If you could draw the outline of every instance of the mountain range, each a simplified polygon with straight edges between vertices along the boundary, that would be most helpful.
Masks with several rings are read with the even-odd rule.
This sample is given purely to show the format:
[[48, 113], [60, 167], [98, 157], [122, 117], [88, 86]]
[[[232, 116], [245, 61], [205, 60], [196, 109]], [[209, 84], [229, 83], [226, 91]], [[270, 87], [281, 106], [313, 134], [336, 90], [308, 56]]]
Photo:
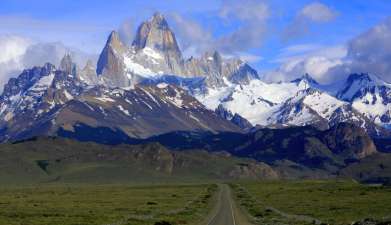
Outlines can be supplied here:
[[345, 82], [326, 85], [320, 84], [308, 74], [290, 82], [268, 83], [263, 81], [255, 69], [240, 59], [228, 58], [216, 51], [207, 52], [198, 57], [184, 58], [174, 34], [163, 15], [155, 13], [152, 18], [140, 25], [132, 43], [123, 43], [115, 30], [110, 34], [97, 62], [96, 66], [90, 61], [82, 68], [75, 64], [70, 55], [65, 55], [58, 68], [49, 63], [25, 70], [16, 78], [11, 78], [5, 86], [0, 99], [0, 127], [1, 141], [11, 141], [29, 138], [35, 136], [74, 136], [83, 135], [83, 130], [87, 129], [97, 134], [104, 132], [116, 138], [116, 142], [128, 142], [132, 139], [143, 139], [176, 131], [236, 132], [242, 133], [262, 128], [283, 128], [310, 125], [321, 130], [326, 130], [342, 122], [348, 122], [362, 128], [373, 137], [389, 137], [391, 127], [391, 85], [370, 74], [351, 74]]

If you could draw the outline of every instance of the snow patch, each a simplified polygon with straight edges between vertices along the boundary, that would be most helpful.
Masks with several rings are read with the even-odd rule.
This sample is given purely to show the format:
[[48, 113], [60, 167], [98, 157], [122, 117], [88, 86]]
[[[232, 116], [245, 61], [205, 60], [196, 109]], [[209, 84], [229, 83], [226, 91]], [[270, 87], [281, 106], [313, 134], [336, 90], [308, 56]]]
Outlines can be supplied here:
[[152, 77], [156, 75], [156, 73], [147, 68], [146, 68], [142, 65], [135, 62], [129, 57], [124, 57], [124, 61], [127, 71], [131, 73], [139, 75], [145, 77]]
[[95, 99], [96, 99], [103, 102], [115, 102], [115, 100], [111, 98], [106, 96], [101, 96], [103, 97], [95, 97]]
[[344, 105], [345, 103], [325, 93], [315, 92], [315, 93], [308, 95], [304, 98], [303, 103], [305, 104], [318, 113], [322, 118], [329, 119], [335, 111], [336, 110]]
[[72, 100], [73, 98], [73, 96], [66, 90], [64, 90], [63, 94], [64, 92], [64, 94], [67, 99], [68, 100]]
[[168, 87], [168, 84], [163, 82], [158, 84], [157, 83], [157, 87], [160, 89], [164, 89]]
[[41, 77], [39, 81], [35, 83], [31, 89], [31, 90], [36, 91], [43, 91], [47, 90], [47, 89], [52, 83], [55, 75], [53, 74], [49, 74], [49, 75]]
[[14, 117], [14, 114], [11, 112], [9, 112], [5, 115], [4, 120], [8, 122], [9, 121]]
[[130, 116], [130, 114], [128, 110], [124, 109], [122, 105], [118, 105], [118, 107], [117, 105], [118, 109], [128, 116]]
[[158, 106], [160, 106], [159, 102], [155, 99], [155, 97], [146, 90], [145, 91], [142, 87], [141, 90], [142, 90], [146, 93], [148, 97], [154, 101]]
[[176, 92], [174, 97], [168, 96], [167, 99], [172, 103], [179, 108], [182, 108], [183, 106], [183, 100], [181, 94], [178, 90], [174, 89], [175, 91]]
[[143, 53], [146, 55], [155, 59], [159, 59], [157, 60], [163, 59], [163, 58], [160, 53], [159, 53], [152, 49], [148, 47], [146, 47], [143, 49]]

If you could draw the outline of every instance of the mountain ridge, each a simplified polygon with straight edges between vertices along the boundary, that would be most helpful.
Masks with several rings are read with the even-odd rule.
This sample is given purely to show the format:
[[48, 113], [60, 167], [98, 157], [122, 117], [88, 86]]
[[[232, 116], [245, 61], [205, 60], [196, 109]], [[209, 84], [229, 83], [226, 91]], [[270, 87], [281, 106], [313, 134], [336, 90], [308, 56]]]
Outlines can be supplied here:
[[[270, 127], [279, 128], [312, 125], [324, 130], [342, 122], [349, 122], [365, 129], [372, 137], [390, 137], [391, 117], [391, 85], [369, 74], [353, 74], [341, 85], [333, 90], [319, 83], [308, 74], [290, 82], [270, 83], [263, 82], [257, 72], [247, 64], [239, 59], [226, 59], [217, 51], [207, 52], [198, 58], [184, 59], [173, 32], [162, 14], [156, 13], [151, 19], [144, 22], [139, 26], [135, 39], [130, 46], [122, 43], [117, 32], [111, 32], [99, 58], [96, 68], [89, 61], [82, 70], [73, 62], [70, 55], [66, 53], [58, 70], [50, 64], [26, 70], [16, 78], [11, 78], [4, 88], [0, 103], [1, 128], [4, 140], [15, 138], [25, 138], [35, 132], [54, 134], [61, 128], [65, 131], [72, 131], [77, 124], [93, 127], [104, 127], [115, 130], [119, 129], [130, 137], [144, 138], [176, 130], [211, 130], [215, 132], [222, 131], [247, 131], [257, 127]], [[159, 121], [158, 116], [165, 118]], [[113, 117], [108, 119], [107, 114]]]

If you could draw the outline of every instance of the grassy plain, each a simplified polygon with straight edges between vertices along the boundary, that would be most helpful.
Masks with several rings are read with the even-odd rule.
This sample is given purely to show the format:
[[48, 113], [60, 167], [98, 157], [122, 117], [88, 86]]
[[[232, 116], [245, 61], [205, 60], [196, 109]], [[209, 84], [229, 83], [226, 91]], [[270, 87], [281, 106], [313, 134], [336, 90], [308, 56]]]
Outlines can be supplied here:
[[75, 185], [69, 186], [63, 185], [34, 186], [19, 188], [8, 187], [0, 189], [0, 225], [7, 225], [107, 225], [111, 224], [120, 225], [181, 224], [192, 224], [203, 219], [212, 206], [212, 197], [217, 189], [217, 185], [174, 185], [160, 186], [156, 185], [148, 186], [106, 185]]
[[245, 208], [258, 224], [307, 224], [320, 223], [337, 225], [338, 224], [350, 224], [355, 221], [360, 221], [367, 218], [379, 220], [391, 220], [391, 187], [379, 186], [370, 186], [361, 184], [351, 181], [272, 181], [268, 182], [253, 182], [236, 184], [232, 185], [238, 201]]

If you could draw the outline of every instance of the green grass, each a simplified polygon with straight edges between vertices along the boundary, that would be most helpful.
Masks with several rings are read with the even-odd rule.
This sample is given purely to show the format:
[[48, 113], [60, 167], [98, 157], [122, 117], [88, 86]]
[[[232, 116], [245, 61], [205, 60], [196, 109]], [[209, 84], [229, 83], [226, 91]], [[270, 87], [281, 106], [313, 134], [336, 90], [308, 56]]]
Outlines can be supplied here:
[[[239, 201], [259, 223], [272, 220], [278, 221], [282, 224], [310, 224], [310, 218], [315, 218], [327, 224], [350, 224], [354, 221], [365, 219], [365, 218], [382, 219], [391, 217], [391, 187], [377, 186], [368, 186], [349, 181], [272, 181], [268, 182], [256, 182], [233, 185], [236, 194]], [[272, 207], [290, 215], [299, 215], [300, 220], [295, 217], [287, 217], [267, 208]], [[306, 217], [306, 221], [301, 219]]]
[[124, 185], [74, 186], [58, 185], [60, 186], [42, 186], [18, 188], [11, 188], [9, 187], [0, 189], [0, 225], [11, 225], [99, 225], [109, 224], [140, 225], [154, 224], [158, 222], [166, 221], [172, 224], [192, 224], [203, 219], [211, 207], [212, 203], [212, 196], [217, 189], [217, 185], [186, 185], [164, 186], [130, 186]]

